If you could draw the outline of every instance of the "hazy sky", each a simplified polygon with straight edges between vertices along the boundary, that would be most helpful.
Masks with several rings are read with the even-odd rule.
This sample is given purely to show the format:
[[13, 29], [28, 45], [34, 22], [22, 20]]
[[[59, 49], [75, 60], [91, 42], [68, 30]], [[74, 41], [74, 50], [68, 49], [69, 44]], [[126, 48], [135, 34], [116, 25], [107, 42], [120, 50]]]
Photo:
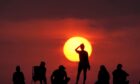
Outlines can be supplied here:
[[[124, 65], [124, 69], [130, 74], [129, 81], [130, 79], [130, 84], [137, 84], [140, 79], [140, 68], [139, 64], [140, 54], [139, 49], [140, 51], [140, 33], [139, 35], [140, 29], [140, 0], [26, 0], [28, 1], [22, 0], [1, 0], [0, 3], [0, 64], [0, 84], [12, 84], [12, 75], [15, 70], [15, 65], [21, 65], [21, 68], [25, 75], [26, 81], [27, 84], [30, 84], [31, 80], [32, 70], [32, 66], [39, 65], [42, 60], [46, 62], [47, 70], [47, 75], [48, 81], [50, 84], [50, 76], [53, 70], [57, 69], [57, 67], [61, 64], [65, 65], [67, 70], [68, 74], [71, 78], [70, 84], [72, 84], [75, 82], [77, 71], [77, 63], [69, 62], [65, 57], [63, 53], [63, 45], [67, 39], [73, 36], [82, 36], [88, 39], [92, 45], [93, 49], [93, 52], [90, 58], [91, 69], [88, 73], [87, 84], [93, 84], [97, 79], [97, 75], [100, 65], [105, 64], [111, 75], [113, 71], [118, 63], [122, 63]], [[82, 73], [80, 79], [82, 82]]]

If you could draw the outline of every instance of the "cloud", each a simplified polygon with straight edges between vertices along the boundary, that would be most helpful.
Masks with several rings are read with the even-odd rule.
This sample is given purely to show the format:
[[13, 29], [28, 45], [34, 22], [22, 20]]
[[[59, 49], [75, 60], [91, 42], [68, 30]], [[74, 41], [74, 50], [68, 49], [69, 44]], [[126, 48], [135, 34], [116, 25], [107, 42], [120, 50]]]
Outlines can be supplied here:
[[[51, 66], [53, 61], [57, 63], [55, 64], [59, 64], [62, 59], [66, 60], [65, 59], [61, 50], [64, 43], [68, 38], [75, 35], [79, 35], [89, 37], [90, 41], [95, 44], [93, 46], [94, 48], [94, 60], [92, 63], [96, 66], [92, 66], [96, 69], [97, 65], [104, 64], [112, 63], [112, 60], [114, 60], [113, 64], [109, 66], [112, 67], [111, 71], [114, 67], [116, 63], [121, 62], [130, 68], [129, 70], [135, 75], [130, 78], [134, 77], [136, 81], [138, 78], [138, 74], [137, 76], [133, 68], [137, 69], [137, 66], [132, 66], [138, 63], [139, 50], [140, 37], [139, 33], [140, 29], [139, 30], [140, 24], [139, 26], [140, 18], [140, 10], [139, 0], [113, 0], [115, 1], [107, 0], [65, 0], [0, 0], [0, 44], [1, 46], [0, 51], [2, 59], [1, 60], [1, 67], [5, 67], [2, 73], [2, 75], [6, 79], [0, 81], [7, 82], [11, 80], [6, 78], [11, 74], [10, 70], [14, 70], [13, 66], [20, 63], [25, 67], [25, 72], [30, 74], [29, 72], [33, 64], [37, 64], [42, 58], [42, 56], [49, 61], [46, 62], [50, 63], [48, 68], [53, 70], [57, 65]], [[31, 74], [27, 79], [28, 82], [30, 82]], [[61, 60], [59, 62], [57, 56], [60, 56]], [[94, 80], [92, 74], [90, 80]], [[14, 61], [18, 59], [18, 62]], [[9, 60], [8, 62], [4, 60]], [[52, 55], [49, 54], [52, 53]]]
[[108, 32], [111, 32], [120, 30], [133, 28], [134, 29], [138, 28], [140, 26], [139, 23], [140, 19], [137, 18], [140, 18], [139, 16], [120, 16], [116, 17], [110, 18], [96, 20], [93, 22], [92, 20], [90, 24], [91, 28], [96, 28], [98, 26], [99, 27], [100, 25], [100, 28]]
[[140, 1], [138, 0], [119, 0], [115, 1], [105, 0], [86, 0], [88, 1], [80, 0], [68, 0], [70, 1], [63, 0], [57, 1], [59, 0], [52, 0], [54, 1], [46, 0], [26, 0], [28, 1], [22, 0], [3, 0], [1, 1], [0, 12], [0, 18], [4, 20], [21, 20], [40, 19], [46, 19], [71, 18], [78, 18], [82, 19], [86, 18], [91, 19], [108, 18], [112, 17], [121, 16], [133, 15], [138, 16], [140, 15], [140, 9], [139, 11], [140, 5], [139, 6]]

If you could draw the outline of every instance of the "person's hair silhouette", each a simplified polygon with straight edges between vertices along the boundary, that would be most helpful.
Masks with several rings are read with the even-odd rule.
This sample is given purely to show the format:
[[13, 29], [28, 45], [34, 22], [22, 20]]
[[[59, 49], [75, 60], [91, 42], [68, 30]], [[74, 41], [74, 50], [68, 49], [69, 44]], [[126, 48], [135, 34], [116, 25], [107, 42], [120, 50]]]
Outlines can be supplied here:
[[70, 79], [67, 75], [66, 70], [65, 72], [65, 67], [62, 65], [60, 65], [59, 68], [54, 71], [51, 76], [51, 83], [54, 84], [67, 84], [68, 83]]
[[96, 83], [94, 84], [109, 84], [110, 77], [109, 73], [104, 65], [101, 65], [100, 68], [98, 75], [98, 79]]
[[112, 75], [113, 73], [113, 84], [128, 84], [130, 82], [127, 80], [127, 76], [129, 76], [129, 74], [123, 70], [122, 69], [123, 65], [122, 67], [122, 64], [118, 64], [117, 67], [117, 69], [113, 71]]
[[13, 84], [25, 84], [25, 80], [23, 72], [20, 70], [20, 66], [16, 66], [16, 72], [14, 72], [13, 77]]
[[[76, 84], [78, 84], [79, 79], [81, 71], [83, 70], [84, 76], [83, 84], [85, 84], [86, 78], [87, 69], [90, 70], [89, 60], [88, 59], [88, 55], [87, 51], [84, 50], [85, 47], [84, 44], [82, 44], [76, 48], [75, 51], [79, 54], [79, 58], [80, 60], [78, 66], [78, 71], [77, 75]], [[80, 50], [77, 49], [81, 48], [80, 49]]]

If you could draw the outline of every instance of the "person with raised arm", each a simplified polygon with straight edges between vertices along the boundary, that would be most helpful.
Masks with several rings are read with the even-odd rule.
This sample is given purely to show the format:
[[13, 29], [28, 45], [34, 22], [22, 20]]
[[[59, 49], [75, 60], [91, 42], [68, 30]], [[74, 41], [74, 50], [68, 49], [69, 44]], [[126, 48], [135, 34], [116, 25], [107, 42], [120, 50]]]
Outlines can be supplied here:
[[87, 70], [90, 70], [90, 66], [88, 58], [88, 54], [87, 51], [84, 50], [85, 47], [84, 44], [82, 44], [78, 46], [75, 50], [79, 55], [79, 59], [78, 70], [76, 82], [76, 84], [78, 84], [79, 78], [82, 71], [83, 71], [84, 78], [83, 83], [84, 84], [85, 84], [86, 78]]

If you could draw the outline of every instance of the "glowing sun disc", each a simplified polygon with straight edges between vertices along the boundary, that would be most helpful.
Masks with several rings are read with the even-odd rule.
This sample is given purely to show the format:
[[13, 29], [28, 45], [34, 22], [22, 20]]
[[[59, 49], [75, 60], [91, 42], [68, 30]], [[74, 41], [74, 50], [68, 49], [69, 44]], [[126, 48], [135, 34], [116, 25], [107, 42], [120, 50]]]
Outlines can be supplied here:
[[75, 51], [75, 50], [79, 45], [83, 43], [85, 45], [85, 49], [88, 53], [88, 56], [90, 56], [92, 52], [92, 47], [89, 41], [86, 39], [82, 37], [73, 37], [69, 39], [65, 42], [63, 49], [64, 54], [67, 59], [71, 61], [75, 62], [79, 61], [79, 56]]

